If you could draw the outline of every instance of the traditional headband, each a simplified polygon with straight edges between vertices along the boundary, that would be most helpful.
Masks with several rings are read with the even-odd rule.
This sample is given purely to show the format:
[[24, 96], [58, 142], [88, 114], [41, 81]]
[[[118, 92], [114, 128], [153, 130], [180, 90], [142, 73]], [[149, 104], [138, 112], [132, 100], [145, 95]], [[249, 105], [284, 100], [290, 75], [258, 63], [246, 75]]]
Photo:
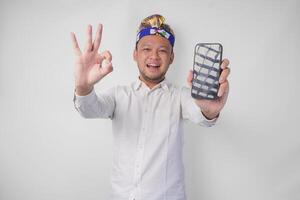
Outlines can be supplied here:
[[143, 37], [149, 35], [158, 35], [163, 37], [167, 39], [170, 43], [173, 48], [175, 42], [175, 38], [173, 34], [169, 32], [162, 28], [152, 27], [148, 27], [143, 29], [137, 34], [137, 37], [136, 42], [137, 42]]

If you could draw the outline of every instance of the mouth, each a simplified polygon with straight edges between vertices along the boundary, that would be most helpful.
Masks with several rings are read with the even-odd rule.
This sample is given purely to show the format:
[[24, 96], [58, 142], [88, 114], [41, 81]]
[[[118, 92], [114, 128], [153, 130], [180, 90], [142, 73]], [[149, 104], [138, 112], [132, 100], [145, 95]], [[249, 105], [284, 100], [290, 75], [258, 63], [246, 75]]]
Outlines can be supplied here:
[[150, 63], [146, 64], [147, 68], [152, 68], [156, 69], [160, 67], [160, 64], [154, 63]]

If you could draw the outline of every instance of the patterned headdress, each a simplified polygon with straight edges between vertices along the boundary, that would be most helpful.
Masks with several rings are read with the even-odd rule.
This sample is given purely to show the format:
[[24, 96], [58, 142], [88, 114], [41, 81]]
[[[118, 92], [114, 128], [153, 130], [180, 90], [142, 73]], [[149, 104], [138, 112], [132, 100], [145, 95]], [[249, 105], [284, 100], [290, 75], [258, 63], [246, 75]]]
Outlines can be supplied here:
[[142, 37], [149, 35], [158, 35], [163, 37], [167, 39], [170, 43], [173, 48], [175, 41], [174, 33], [170, 26], [164, 23], [165, 20], [163, 16], [156, 14], [154, 15], [152, 15], [146, 18], [141, 22], [138, 32], [136, 40], [136, 44]]

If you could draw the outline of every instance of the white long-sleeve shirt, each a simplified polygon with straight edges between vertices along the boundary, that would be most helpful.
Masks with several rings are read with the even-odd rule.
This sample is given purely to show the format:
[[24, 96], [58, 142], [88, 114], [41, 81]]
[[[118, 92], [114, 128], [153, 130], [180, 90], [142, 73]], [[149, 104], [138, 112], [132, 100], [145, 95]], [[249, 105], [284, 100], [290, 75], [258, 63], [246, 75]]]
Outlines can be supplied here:
[[210, 126], [214, 125], [217, 119], [207, 120], [202, 114], [199, 108], [195, 103], [191, 96], [189, 88], [178, 88], [164, 80], [154, 88], [150, 89], [138, 79], [137, 81], [128, 86], [118, 86], [113, 88], [105, 93], [100, 94], [96, 94], [94, 89], [89, 95], [83, 96], [74, 95], [74, 101], [75, 107], [82, 116], [86, 118], [110, 118], [112, 121], [114, 143], [113, 150], [113, 167], [111, 177], [111, 200], [186, 200], [184, 174], [184, 169], [182, 156], [183, 142], [183, 120], [189, 120], [195, 123], [205, 126]]

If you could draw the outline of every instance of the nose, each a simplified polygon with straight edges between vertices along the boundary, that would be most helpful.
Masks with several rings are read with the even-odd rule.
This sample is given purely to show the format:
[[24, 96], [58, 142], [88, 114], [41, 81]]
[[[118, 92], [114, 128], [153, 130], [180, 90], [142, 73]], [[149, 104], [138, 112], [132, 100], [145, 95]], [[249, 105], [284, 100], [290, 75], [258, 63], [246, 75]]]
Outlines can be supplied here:
[[155, 59], [159, 59], [159, 54], [158, 50], [152, 50], [151, 53], [150, 58]]

